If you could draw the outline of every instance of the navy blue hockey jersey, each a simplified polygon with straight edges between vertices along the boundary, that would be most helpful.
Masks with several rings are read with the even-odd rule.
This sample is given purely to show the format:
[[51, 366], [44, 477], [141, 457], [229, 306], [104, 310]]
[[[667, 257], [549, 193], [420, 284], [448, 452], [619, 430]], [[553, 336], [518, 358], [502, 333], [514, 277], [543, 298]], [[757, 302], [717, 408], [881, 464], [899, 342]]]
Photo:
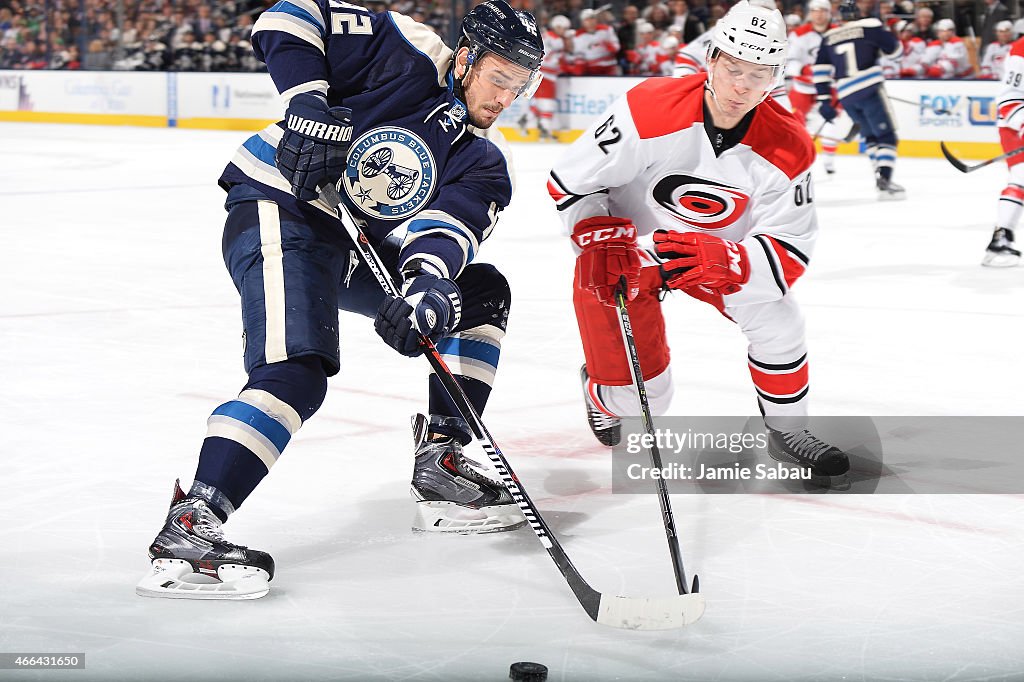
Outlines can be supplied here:
[[868, 18], [849, 22], [829, 30], [823, 35], [816, 62], [812, 70], [814, 82], [820, 99], [830, 94], [834, 82], [840, 101], [849, 97], [857, 98], [874, 91], [884, 80], [882, 69], [878, 62], [880, 57], [895, 59], [902, 55], [902, 46], [898, 39], [876, 18]]
[[[407, 229], [400, 262], [416, 257], [432, 263], [443, 275], [454, 278], [473, 258], [511, 198], [512, 180], [505, 142], [496, 128], [484, 131], [467, 126], [465, 105], [453, 95], [448, 70], [453, 52], [429, 28], [393, 11], [374, 14], [366, 9], [335, 0], [283, 0], [264, 12], [253, 26], [252, 42], [257, 56], [266, 63], [270, 74], [285, 102], [298, 93], [323, 92], [331, 106], [345, 105], [353, 110], [353, 141], [339, 192], [358, 217], [365, 219], [368, 236], [377, 242], [399, 227]], [[318, 201], [298, 202], [273, 160], [284, 126], [279, 121], [244, 141], [220, 177], [222, 186], [245, 184], [296, 214], [312, 207], [334, 214], [334, 208]]]

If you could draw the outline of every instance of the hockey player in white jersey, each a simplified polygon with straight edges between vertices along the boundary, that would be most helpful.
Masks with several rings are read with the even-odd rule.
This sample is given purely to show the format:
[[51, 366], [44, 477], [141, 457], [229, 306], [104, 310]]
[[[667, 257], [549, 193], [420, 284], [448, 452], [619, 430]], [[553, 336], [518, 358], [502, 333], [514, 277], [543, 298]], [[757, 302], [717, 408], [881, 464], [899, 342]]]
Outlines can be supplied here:
[[[769, 430], [769, 455], [780, 460], [794, 462], [820, 476], [840, 476], [849, 469], [848, 455], [808, 432], [808, 366], [803, 317], [791, 290], [808, 265], [818, 231], [810, 170], [815, 154], [810, 138], [794, 117], [767, 96], [782, 77], [786, 55], [786, 28], [780, 13], [741, 1], [715, 26], [707, 56], [708, 74], [644, 81], [621, 98], [567, 150], [551, 171], [548, 188], [576, 248], [574, 302], [586, 360], [581, 372], [589, 424], [599, 441], [610, 446], [621, 438], [620, 416], [639, 413], [613, 299], [621, 277], [628, 282], [629, 310], [652, 411], [665, 414], [674, 390], [660, 294], [665, 289], [680, 290], [715, 307], [738, 326], [749, 341], [747, 361], [760, 408]], [[637, 238], [653, 234], [654, 250], [641, 249]]]
[[834, 26], [831, 20], [832, 7], [829, 0], [810, 0], [807, 5], [808, 22], [799, 26], [790, 33], [786, 70], [786, 78], [790, 82], [789, 99], [793, 113], [819, 137], [822, 148], [822, 161], [827, 174], [835, 173], [835, 156], [839, 142], [844, 135], [836, 123], [823, 121], [819, 116], [809, 116], [816, 105], [817, 93], [813, 80], [812, 68], [816, 60], [823, 33]]
[[[1010, 267], [1019, 265], [1021, 254], [1015, 243], [1014, 232], [1024, 206], [1024, 153], [1006, 158], [1009, 171], [1009, 179], [998, 200], [996, 226], [983, 259], [983, 265], [991, 267]], [[1004, 65], [1004, 85], [997, 104], [998, 118], [997, 122], [1000, 140], [1004, 152], [1012, 152], [1024, 146], [1022, 135], [1024, 131], [1024, 37], [1013, 42]]]
[[556, 15], [548, 21], [549, 29], [543, 34], [544, 58], [541, 67], [542, 79], [528, 109], [517, 122], [521, 133], [524, 137], [528, 136], [531, 122], [535, 123], [541, 141], [555, 141], [554, 133], [562, 128], [557, 109], [557, 81], [559, 74], [568, 73], [569, 59], [572, 53], [572, 37], [571, 22], [566, 16]]
[[995, 28], [996, 40], [987, 45], [981, 58], [979, 78], [984, 79], [1001, 80], [1003, 75], [1005, 61], [1010, 51], [1013, 41], [1013, 24], [1009, 21], [1000, 21]]

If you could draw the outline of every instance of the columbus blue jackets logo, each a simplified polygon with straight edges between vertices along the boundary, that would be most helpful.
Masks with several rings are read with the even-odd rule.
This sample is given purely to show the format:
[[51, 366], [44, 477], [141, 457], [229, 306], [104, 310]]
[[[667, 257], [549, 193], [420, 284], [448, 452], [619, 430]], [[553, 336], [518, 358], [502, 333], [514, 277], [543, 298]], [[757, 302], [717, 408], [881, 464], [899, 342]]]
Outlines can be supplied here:
[[671, 174], [657, 181], [651, 191], [656, 203], [685, 225], [701, 229], [710, 230], [723, 229], [733, 224], [744, 212], [749, 202], [749, 196], [738, 188], [722, 184], [711, 180], [679, 174]]
[[386, 220], [402, 220], [414, 214], [430, 199], [436, 184], [436, 169], [431, 151], [422, 139], [408, 130], [394, 127], [375, 128], [353, 141], [343, 182], [345, 190], [352, 202], [369, 215]]

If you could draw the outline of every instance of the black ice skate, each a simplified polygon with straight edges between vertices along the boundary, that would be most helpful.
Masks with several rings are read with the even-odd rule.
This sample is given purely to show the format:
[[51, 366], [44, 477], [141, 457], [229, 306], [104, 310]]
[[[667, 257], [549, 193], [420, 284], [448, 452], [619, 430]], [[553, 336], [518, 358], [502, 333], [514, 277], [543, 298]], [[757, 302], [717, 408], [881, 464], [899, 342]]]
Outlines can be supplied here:
[[584, 395], [587, 419], [589, 425], [593, 433], [599, 442], [608, 447], [617, 445], [621, 440], [621, 419], [609, 415], [598, 407], [596, 401], [591, 395], [589, 377], [586, 370], [586, 365], [582, 365], [580, 373]]
[[520, 135], [524, 137], [528, 137], [529, 135], [528, 117], [525, 112], [517, 121], [517, 125]]
[[1013, 230], [1006, 228], [996, 228], [985, 254], [982, 265], [990, 267], [1011, 267], [1019, 265], [1021, 253], [1015, 246]]
[[449, 436], [437, 440], [428, 440], [429, 422], [424, 415], [418, 414], [411, 417], [415, 447], [415, 462], [410, 493], [416, 503], [416, 513], [413, 523], [413, 530], [436, 532], [463, 533], [480, 533], [513, 530], [525, 524], [525, 517], [505, 487], [487, 477], [476, 468], [480, 465], [464, 456], [461, 443]]
[[906, 192], [904, 187], [895, 183], [879, 174], [876, 174], [876, 185], [879, 200], [886, 201], [902, 200], [906, 199]]
[[274, 572], [274, 562], [270, 554], [227, 542], [223, 537], [221, 521], [210, 508], [206, 500], [196, 497], [187, 497], [176, 480], [172, 503], [164, 526], [149, 548], [152, 570], [135, 588], [138, 595], [152, 597], [206, 599], [254, 599], [267, 595]]
[[767, 452], [774, 459], [781, 462], [794, 463], [804, 468], [810, 469], [812, 476], [832, 479], [845, 476], [850, 468], [848, 455], [841, 450], [817, 438], [806, 429], [786, 432], [775, 430], [769, 427]]

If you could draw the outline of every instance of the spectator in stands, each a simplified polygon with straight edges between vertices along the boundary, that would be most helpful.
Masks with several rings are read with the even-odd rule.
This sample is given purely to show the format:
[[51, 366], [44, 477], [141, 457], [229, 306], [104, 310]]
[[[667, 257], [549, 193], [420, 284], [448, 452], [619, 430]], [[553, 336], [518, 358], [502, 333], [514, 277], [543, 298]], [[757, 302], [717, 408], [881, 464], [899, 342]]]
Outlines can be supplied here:
[[113, 60], [109, 47], [103, 39], [99, 38], [95, 38], [89, 42], [87, 52], [83, 61], [83, 68], [89, 70], [110, 70]]
[[672, 24], [680, 28], [683, 42], [687, 43], [691, 42], [705, 32], [704, 24], [693, 14], [689, 10], [689, 5], [687, 0], [669, 0], [669, 9], [671, 13], [672, 20]]
[[966, 46], [962, 40], [955, 35], [955, 23], [950, 19], [942, 19], [935, 24], [937, 39], [929, 43], [926, 49], [923, 61], [926, 76], [930, 78], [950, 79], [967, 77], [973, 75], [973, 68], [968, 55]]
[[929, 7], [921, 7], [916, 10], [914, 20], [915, 34], [927, 43], [937, 39], [933, 25], [934, 17], [934, 13]]
[[626, 52], [630, 50], [634, 50], [636, 46], [636, 25], [639, 18], [639, 9], [636, 5], [628, 4], [623, 8], [621, 19], [616, 29], [616, 33], [620, 44], [620, 51], [619, 55], [620, 65], [626, 62]]
[[979, 78], [1001, 80], [1003, 75], [1003, 67], [1010, 50], [1013, 40], [1013, 25], [1008, 19], [998, 23], [995, 27], [996, 40], [990, 43], [985, 47], [981, 61]]
[[996, 25], [1011, 18], [1010, 12], [1006, 5], [1000, 0], [985, 0], [985, 6], [977, 32], [981, 39], [981, 45], [980, 49], [983, 53], [988, 44], [996, 40]]

